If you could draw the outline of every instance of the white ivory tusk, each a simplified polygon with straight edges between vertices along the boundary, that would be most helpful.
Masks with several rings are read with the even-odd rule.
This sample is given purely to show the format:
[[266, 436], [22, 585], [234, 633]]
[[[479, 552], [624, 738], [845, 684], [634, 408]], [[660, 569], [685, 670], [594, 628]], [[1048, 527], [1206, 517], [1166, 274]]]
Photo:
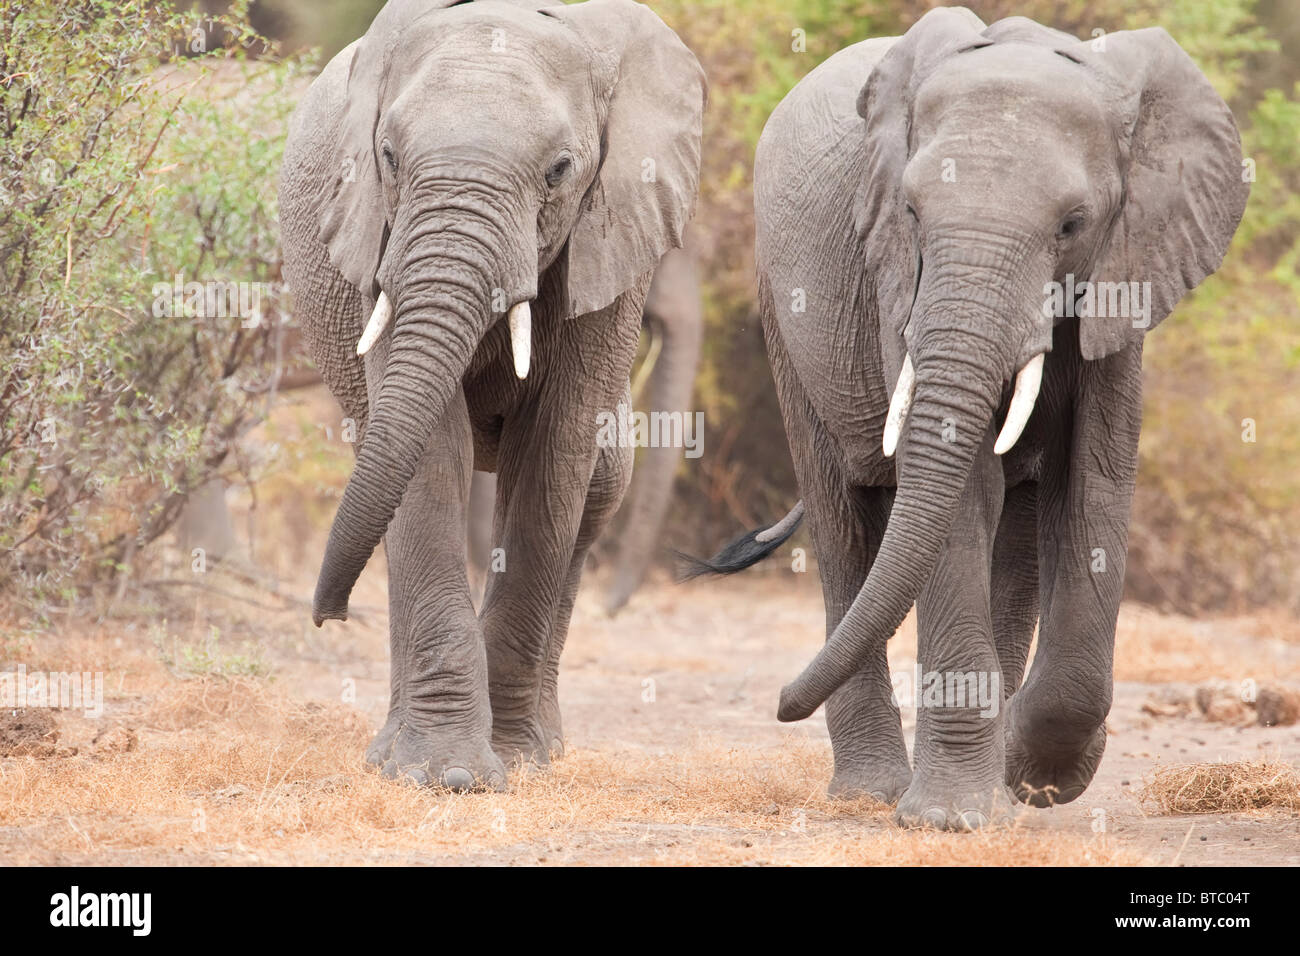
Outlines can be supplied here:
[[914, 397], [916, 381], [910, 355], [906, 355], [891, 401], [884, 429], [882, 446], [884, 455], [889, 458], [894, 455], [901, 435], [901, 431]]
[[1027, 362], [1017, 375], [1013, 394], [1005, 421], [994, 448], [996, 454], [1003, 455], [1013, 447], [1021, 435], [1032, 413], [1040, 389], [1045, 358], [1045, 353], [1039, 353]]
[[525, 300], [518, 303], [511, 308], [508, 314], [508, 321], [515, 373], [519, 379], [525, 379], [529, 371], [531, 355], [531, 315], [529, 302]]
[[392, 316], [392, 306], [386, 294], [381, 291], [369, 321], [357, 345], [356, 350], [356, 355], [365, 355], [378, 340], [389, 323]]

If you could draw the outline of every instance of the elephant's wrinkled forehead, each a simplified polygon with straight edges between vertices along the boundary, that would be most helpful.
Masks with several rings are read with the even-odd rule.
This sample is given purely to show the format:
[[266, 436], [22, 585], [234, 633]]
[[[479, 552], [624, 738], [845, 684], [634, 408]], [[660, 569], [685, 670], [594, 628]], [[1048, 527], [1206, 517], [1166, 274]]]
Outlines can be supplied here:
[[1117, 139], [1097, 86], [1084, 67], [1044, 46], [1005, 43], [951, 56], [923, 81], [914, 103], [909, 159], [903, 186], [918, 208], [936, 196], [948, 210], [979, 208], [981, 203], [1015, 200], [1020, 211], [1039, 207], [1048, 218], [1091, 197], [1109, 196], [1114, 191]]
[[568, 146], [580, 152], [598, 145], [598, 101], [591, 78], [592, 51], [570, 26], [550, 16], [490, 1], [437, 11], [423, 17], [391, 39], [381, 100], [381, 130], [410, 158], [411, 150], [462, 157], [479, 153], [527, 158], [534, 165], [544, 163], [538, 152]]
[[1014, 142], [1050, 137], [1108, 136], [1108, 125], [1101, 92], [1087, 68], [1046, 46], [1023, 43], [1000, 43], [959, 53], [945, 59], [922, 83], [914, 104], [914, 127], [919, 139], [951, 132], [967, 135], [976, 130]]
[[391, 61], [401, 74], [427, 68], [451, 76], [468, 73], [501, 71], [512, 72], [520, 83], [532, 80], [549, 83], [584, 71], [592, 52], [568, 25], [550, 16], [500, 3], [473, 3], [432, 12], [416, 21], [394, 38], [395, 50]]

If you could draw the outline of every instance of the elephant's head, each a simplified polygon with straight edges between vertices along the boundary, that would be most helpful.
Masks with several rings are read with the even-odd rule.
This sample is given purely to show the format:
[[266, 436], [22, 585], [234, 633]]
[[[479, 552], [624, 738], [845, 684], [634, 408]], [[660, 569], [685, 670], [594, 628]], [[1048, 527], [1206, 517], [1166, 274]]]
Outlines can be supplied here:
[[[1078, 318], [1078, 347], [1083, 360], [1096, 361], [1131, 346], [1164, 318], [1184, 294], [1217, 268], [1243, 212], [1247, 196], [1238, 133], [1229, 109], [1188, 57], [1162, 28], [1123, 32], [1084, 42], [1017, 17], [986, 27], [968, 9], [939, 9], [926, 15], [882, 57], [859, 95], [858, 111], [865, 120], [865, 174], [856, 202], [866, 273], [873, 278], [883, 340], [902, 343], [904, 358], [883, 436], [886, 455], [898, 450], [898, 489], [885, 536], [862, 591], [842, 624], [809, 668], [782, 693], [780, 717], [789, 720], [807, 716], [855, 671], [866, 651], [894, 633], [934, 566], [966, 483], [979, 457], [1004, 453], [1014, 445], [1032, 412], [1056, 325], [1070, 309], [1045, 308], [1051, 289], [1079, 289], [1081, 283], [1140, 283], [1127, 312]], [[1016, 383], [1005, 421], [995, 431], [995, 415], [1011, 382]]]
[[[350, 590], [390, 523], [433, 432], [487, 330], [509, 312], [517, 374], [527, 374], [529, 346], [528, 304], [543, 288], [560, 289], [547, 314], [575, 317], [607, 308], [679, 241], [696, 199], [704, 78], [694, 56], [648, 8], [628, 0], [593, 0], [572, 6], [493, 2], [450, 4], [436, 0], [390, 0], [352, 53], [333, 192], [321, 211], [320, 236], [339, 272], [377, 306], [360, 348], [369, 347], [391, 315], [391, 342], [354, 471], [333, 524], [316, 591], [313, 619], [346, 619]], [[540, 281], [550, 269], [557, 281]]]

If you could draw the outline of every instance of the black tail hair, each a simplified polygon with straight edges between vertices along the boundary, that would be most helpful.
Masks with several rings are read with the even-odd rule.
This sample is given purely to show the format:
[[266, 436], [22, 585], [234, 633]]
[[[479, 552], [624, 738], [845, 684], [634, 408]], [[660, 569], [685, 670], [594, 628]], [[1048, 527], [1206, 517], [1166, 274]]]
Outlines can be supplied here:
[[748, 568], [769, 556], [791, 537], [802, 522], [802, 514], [784, 533], [768, 541], [759, 542], [756, 537], [771, 526], [757, 528], [745, 533], [729, 543], [710, 559], [702, 559], [674, 550], [674, 554], [680, 563], [677, 579], [678, 584], [700, 576], [712, 574], [733, 574]]

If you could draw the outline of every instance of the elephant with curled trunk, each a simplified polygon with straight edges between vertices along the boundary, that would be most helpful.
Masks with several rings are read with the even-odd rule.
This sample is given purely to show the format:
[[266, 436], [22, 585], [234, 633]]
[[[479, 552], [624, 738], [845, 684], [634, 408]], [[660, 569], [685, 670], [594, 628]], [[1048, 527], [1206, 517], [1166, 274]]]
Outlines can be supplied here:
[[[967, 9], [932, 10], [901, 37], [869, 40], [837, 53], [803, 80], [771, 115], [756, 151], [755, 180], [758, 273], [766, 342], [803, 499], [782, 525], [744, 536], [709, 563], [710, 570], [733, 571], [773, 551], [805, 510], [821, 569], [828, 637], [813, 663], [781, 693], [779, 720], [800, 720], [824, 702], [834, 753], [833, 794], [870, 793], [897, 804], [901, 824], [965, 829], [1002, 817], [1012, 795], [1035, 806], [1073, 801], [1091, 781], [1103, 753], [1142, 408], [1141, 359], [1144, 335], [1220, 263], [1247, 202], [1238, 132], [1228, 108], [1174, 40], [1161, 28], [1115, 33], [1088, 43], [1017, 17], [986, 26]], [[910, 767], [885, 648], [915, 600], [918, 616], [917, 730]], [[1039, 642], [1031, 671], [1021, 686], [1036, 622]]]
[[[632, 449], [597, 445], [600, 416], [626, 400], [647, 288], [657, 261], [679, 242], [696, 200], [704, 77], [693, 55], [647, 7], [625, 0], [563, 4], [390, 0], [361, 39], [341, 52], [315, 81], [292, 120], [280, 194], [285, 266], [314, 359], [345, 413], [362, 424], [356, 463], [331, 529], [314, 596], [313, 620], [347, 619], [349, 592], [382, 537], [388, 560], [392, 678], [389, 716], [366, 756], [386, 774], [456, 788], [504, 786], [506, 765], [518, 759], [546, 763], [563, 741], [556, 692], [558, 663], [586, 550], [616, 509], [629, 480]], [[474, 467], [498, 474], [493, 536], [508, 565], [491, 579], [480, 615], [473, 611], [465, 569], [468, 494]]]

